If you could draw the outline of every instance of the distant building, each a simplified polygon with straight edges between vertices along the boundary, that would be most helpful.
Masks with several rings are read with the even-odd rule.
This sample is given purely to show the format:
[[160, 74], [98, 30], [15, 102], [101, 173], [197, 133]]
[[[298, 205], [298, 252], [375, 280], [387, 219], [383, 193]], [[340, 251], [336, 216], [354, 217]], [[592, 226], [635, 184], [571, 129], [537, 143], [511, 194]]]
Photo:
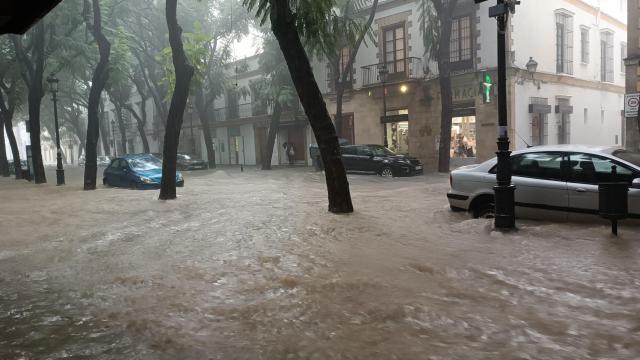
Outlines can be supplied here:
[[[622, 113], [624, 89], [624, 67], [621, 62], [626, 56], [626, 5], [622, 1], [573, 0], [538, 0], [522, 2], [511, 22], [508, 34], [508, 60], [509, 134], [514, 148], [543, 144], [574, 143], [622, 145]], [[380, 3], [373, 26], [378, 46], [370, 43], [359, 50], [354, 66], [351, 90], [345, 94], [343, 132], [354, 142], [383, 144], [400, 153], [409, 153], [421, 159], [429, 169], [436, 169], [440, 127], [440, 106], [437, 64], [425, 57], [423, 41], [419, 26], [419, 0], [388, 0]], [[497, 127], [496, 69], [497, 65], [496, 20], [488, 17], [488, 8], [496, 3], [490, 1], [477, 6], [472, 0], [460, 0], [454, 15], [451, 44], [451, 61], [454, 72], [453, 87], [452, 166], [484, 160], [493, 156], [496, 149]], [[378, 72], [384, 63], [389, 71], [386, 87], [387, 116], [383, 117], [382, 86]], [[322, 82], [329, 113], [335, 114], [335, 97], [329, 80]], [[318, 80], [329, 79], [327, 65], [318, 60], [313, 66]], [[536, 73], [527, 72], [526, 65], [531, 60], [537, 64]], [[463, 143], [466, 151], [455, 148]]]

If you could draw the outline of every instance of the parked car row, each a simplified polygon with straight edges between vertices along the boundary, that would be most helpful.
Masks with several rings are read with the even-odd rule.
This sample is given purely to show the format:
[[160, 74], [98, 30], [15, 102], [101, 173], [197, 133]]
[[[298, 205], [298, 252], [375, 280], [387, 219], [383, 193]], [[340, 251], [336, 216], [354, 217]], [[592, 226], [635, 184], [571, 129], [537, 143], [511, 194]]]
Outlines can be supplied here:
[[[126, 155], [113, 159], [110, 164], [103, 172], [103, 184], [106, 186], [123, 187], [135, 189], [156, 189], [160, 187], [162, 175], [162, 161], [154, 155], [148, 154], [140, 154], [138, 155]], [[184, 179], [181, 173], [177, 171], [176, 178], [176, 184], [179, 188], [184, 186]]]
[[[640, 220], [640, 154], [634, 153], [615, 147], [603, 147], [572, 145], [559, 145], [557, 146], [540, 146], [514, 152], [511, 157], [513, 178], [512, 183], [516, 186], [515, 197], [517, 218], [552, 218], [562, 220], [590, 220], [599, 214], [599, 193], [598, 184], [613, 181], [629, 183], [629, 216]], [[494, 212], [494, 192], [493, 188], [496, 183], [496, 173], [497, 161], [495, 158], [478, 165], [465, 166], [452, 172], [450, 176], [451, 188], [447, 195], [452, 210], [470, 211], [474, 217], [492, 216]], [[617, 175], [612, 175], [614, 167]]]

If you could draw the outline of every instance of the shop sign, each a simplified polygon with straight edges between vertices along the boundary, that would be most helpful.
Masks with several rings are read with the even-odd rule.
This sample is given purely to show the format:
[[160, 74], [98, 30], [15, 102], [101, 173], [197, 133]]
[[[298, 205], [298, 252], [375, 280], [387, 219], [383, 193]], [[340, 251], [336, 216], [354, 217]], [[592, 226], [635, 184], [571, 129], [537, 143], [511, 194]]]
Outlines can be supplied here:
[[625, 108], [624, 106], [625, 117], [629, 118], [632, 117], [636, 117], [638, 116], [638, 112], [640, 105], [640, 94], [635, 93], [637, 94], [626, 94], [625, 97]]
[[386, 118], [383, 116], [380, 117], [381, 123], [390, 123], [405, 122], [409, 120], [409, 118], [408, 114], [400, 114], [398, 115], [387, 115]]
[[453, 100], [456, 101], [475, 99], [478, 95], [479, 90], [477, 86], [470, 85], [472, 86], [461, 87], [459, 88], [454, 88], [453, 93]]

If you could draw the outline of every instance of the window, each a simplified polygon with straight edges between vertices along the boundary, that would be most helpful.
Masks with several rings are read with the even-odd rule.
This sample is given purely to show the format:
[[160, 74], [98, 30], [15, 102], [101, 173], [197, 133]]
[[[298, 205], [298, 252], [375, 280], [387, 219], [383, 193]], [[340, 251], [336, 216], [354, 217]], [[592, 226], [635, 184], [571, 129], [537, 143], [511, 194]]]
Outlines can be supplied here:
[[589, 54], [590, 56], [589, 49], [590, 44], [589, 37], [589, 28], [583, 27], [581, 27], [581, 62], [585, 64], [589, 64]]
[[450, 61], [453, 69], [458, 70], [470, 68], [473, 66], [472, 57], [472, 47], [471, 16], [465, 16], [458, 18], [452, 20], [450, 47]]
[[562, 153], [548, 152], [537, 152], [518, 155], [512, 158], [512, 172], [514, 176], [517, 176], [550, 180], [557, 180], [562, 181], [563, 179], [561, 167], [563, 157]]
[[613, 33], [609, 31], [602, 31], [601, 34], [600, 50], [601, 52], [601, 82], [613, 82], [613, 72], [614, 74], [613, 65]]
[[357, 155], [360, 156], [373, 156], [373, 153], [371, 149], [367, 146], [358, 146], [356, 147], [357, 151]]
[[383, 48], [385, 63], [390, 74], [404, 72], [405, 70], [405, 60], [406, 56], [405, 47], [405, 33], [404, 22], [392, 28], [385, 29], [384, 32], [384, 50]]
[[556, 48], [557, 58], [556, 62], [557, 68], [557, 73], [573, 74], [573, 17], [565, 13], [556, 13]]
[[[632, 170], [607, 158], [589, 154], [571, 154], [569, 158], [570, 159], [571, 179], [572, 182], [589, 184], [597, 184], [605, 182], [619, 181], [631, 183], [636, 176]], [[616, 167], [617, 175], [615, 179], [612, 174], [613, 165]]]
[[584, 124], [587, 124], [588, 122], [588, 108], [584, 108], [583, 118], [584, 122]]
[[621, 53], [620, 68], [620, 72], [624, 73], [625, 71], [625, 64], [624, 60], [626, 59], [627, 55], [627, 44], [623, 42], [621, 44], [621, 48], [620, 55]]

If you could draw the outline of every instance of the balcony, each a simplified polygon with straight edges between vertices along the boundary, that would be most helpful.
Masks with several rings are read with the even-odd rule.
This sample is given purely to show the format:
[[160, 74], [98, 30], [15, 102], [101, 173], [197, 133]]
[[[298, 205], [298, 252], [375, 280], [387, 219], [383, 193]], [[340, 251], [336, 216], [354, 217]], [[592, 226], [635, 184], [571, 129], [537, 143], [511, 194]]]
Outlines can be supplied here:
[[[214, 109], [214, 122], [222, 122], [243, 119], [268, 115], [271, 115], [271, 110], [263, 102], [255, 102], [251, 103], [237, 104], [236, 106]], [[283, 113], [292, 112], [302, 112], [302, 107], [300, 101], [295, 101], [292, 105], [284, 104], [282, 106]]]
[[[410, 57], [403, 60], [385, 63], [388, 71], [387, 83], [399, 82], [414, 79], [420, 79], [424, 77], [424, 72], [422, 66], [422, 58]], [[384, 64], [383, 63], [379, 63], [362, 67], [362, 87], [374, 86], [381, 83], [379, 73]]]

